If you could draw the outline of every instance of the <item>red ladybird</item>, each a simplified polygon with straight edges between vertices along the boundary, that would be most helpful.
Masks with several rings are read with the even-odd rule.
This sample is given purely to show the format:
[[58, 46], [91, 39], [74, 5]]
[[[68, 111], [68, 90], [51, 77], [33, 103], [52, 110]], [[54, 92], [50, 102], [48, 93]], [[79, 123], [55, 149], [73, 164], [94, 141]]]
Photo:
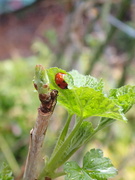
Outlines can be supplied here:
[[63, 73], [57, 73], [55, 76], [55, 81], [58, 86], [62, 89], [67, 89], [68, 84], [65, 82], [64, 78], [65, 74]]

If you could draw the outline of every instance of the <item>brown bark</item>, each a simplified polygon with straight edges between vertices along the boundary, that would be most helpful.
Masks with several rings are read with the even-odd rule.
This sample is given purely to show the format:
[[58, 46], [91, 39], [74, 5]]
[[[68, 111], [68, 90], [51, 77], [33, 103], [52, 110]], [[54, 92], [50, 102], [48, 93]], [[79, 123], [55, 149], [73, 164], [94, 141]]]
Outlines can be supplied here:
[[34, 127], [30, 132], [30, 139], [29, 150], [25, 168], [24, 176], [24, 180], [36, 180], [38, 176], [40, 171], [38, 168], [39, 166], [42, 162], [41, 151], [43, 142], [50, 118], [53, 112], [54, 108], [56, 104], [56, 100], [58, 92], [56, 90], [52, 90], [50, 94], [46, 95], [47, 94], [40, 94], [39, 97], [41, 104], [40, 108], [38, 110], [38, 114], [36, 122]]

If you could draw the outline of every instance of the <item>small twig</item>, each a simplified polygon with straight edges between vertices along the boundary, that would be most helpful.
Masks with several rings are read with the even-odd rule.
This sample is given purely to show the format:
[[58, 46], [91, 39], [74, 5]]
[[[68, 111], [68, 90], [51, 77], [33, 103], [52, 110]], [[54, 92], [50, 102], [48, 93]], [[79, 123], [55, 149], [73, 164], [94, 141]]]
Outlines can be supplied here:
[[54, 108], [56, 104], [56, 100], [58, 92], [59, 91], [53, 90], [48, 94], [39, 94], [39, 98], [41, 102], [41, 105], [39, 109], [38, 110], [38, 114], [35, 126], [34, 127], [30, 132], [30, 140], [29, 151], [26, 163], [24, 175], [24, 180], [36, 180], [38, 176], [40, 171], [38, 168], [40, 164], [41, 162], [42, 164], [41, 150], [45, 135], [48, 125], [50, 118], [53, 112]]

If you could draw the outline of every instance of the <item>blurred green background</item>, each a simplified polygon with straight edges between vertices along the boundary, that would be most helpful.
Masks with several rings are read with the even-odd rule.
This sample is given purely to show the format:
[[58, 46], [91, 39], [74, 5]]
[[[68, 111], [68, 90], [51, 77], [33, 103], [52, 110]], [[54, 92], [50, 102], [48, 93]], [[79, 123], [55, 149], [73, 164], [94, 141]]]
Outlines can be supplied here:
[[[7, 162], [15, 175], [17, 180], [21, 180], [28, 149], [29, 137], [29, 133], [34, 124], [37, 113], [37, 109], [40, 104], [32, 82], [34, 74], [34, 69], [36, 64], [42, 64], [47, 68], [56, 66], [64, 69], [68, 71], [75, 69], [84, 74], [89, 74], [98, 78], [103, 78], [105, 83], [105, 92], [112, 88], [119, 87], [126, 84], [135, 85], [135, 2], [130, 0], [74, 0], [59, 0], [55, 1], [43, 0], [39, 0], [28, 6], [23, 7], [12, 12], [3, 12], [0, 16], [0, 107], [0, 167], [3, 162]], [[74, 155], [73, 159], [79, 159], [85, 152], [91, 148], [101, 148], [104, 152], [105, 156], [108, 156], [112, 161], [114, 165], [119, 171], [118, 176], [113, 179], [118, 180], [134, 180], [135, 174], [135, 109], [134, 107], [127, 113], [128, 123], [126, 124], [117, 121], [109, 127], [101, 131], [98, 135], [94, 137], [92, 142], [79, 150], [78, 154]], [[66, 112], [61, 106], [57, 105], [46, 135], [44, 153], [49, 155], [52, 151], [60, 130], [65, 120]]]

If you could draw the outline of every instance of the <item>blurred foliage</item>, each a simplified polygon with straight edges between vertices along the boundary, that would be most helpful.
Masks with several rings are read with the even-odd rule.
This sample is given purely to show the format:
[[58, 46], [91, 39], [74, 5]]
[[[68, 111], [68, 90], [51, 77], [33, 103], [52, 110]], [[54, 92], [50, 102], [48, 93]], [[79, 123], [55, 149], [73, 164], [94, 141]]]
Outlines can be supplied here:
[[3, 165], [1, 169], [0, 170], [0, 179], [3, 180], [13, 180], [14, 179], [12, 175], [12, 173], [9, 167], [4, 163], [3, 164]]
[[[52, 28], [42, 34], [47, 40], [46, 45], [43, 41], [37, 40], [33, 43], [32, 48], [35, 53], [35, 56], [24, 58], [23, 57], [6, 60], [0, 63], [0, 75], [1, 79], [0, 84], [0, 133], [4, 138], [9, 147], [10, 152], [15, 156], [16, 160], [21, 168], [24, 164], [26, 159], [29, 139], [29, 132], [34, 124], [36, 116], [36, 111], [39, 105], [37, 95], [34, 91], [32, 80], [33, 80], [34, 70], [36, 64], [43, 64], [45, 67], [56, 66], [63, 69], [68, 70], [76, 69], [82, 73], [86, 74], [88, 72], [98, 78], [103, 78], [106, 83], [106, 89], [113, 88], [120, 85], [129, 84], [135, 85], [135, 65], [134, 61], [135, 55], [135, 39], [119, 29], [111, 32], [111, 37], [107, 38], [109, 33], [113, 27], [107, 18], [111, 14], [117, 18], [119, 13], [125, 7], [120, 4], [126, 2], [126, 0], [122, 0], [117, 2], [112, 0], [108, 1], [100, 1], [96, 0], [95, 2], [82, 0], [74, 1], [66, 1], [69, 2], [67, 16], [64, 22], [64, 30], [59, 32]], [[135, 174], [135, 123], [134, 107], [126, 114], [129, 120], [127, 124], [120, 122], [116, 122], [109, 127], [101, 131], [97, 136], [93, 138], [93, 144], [89, 144], [78, 152], [74, 157], [77, 161], [81, 155], [93, 148], [101, 148], [107, 158], [107, 155], [112, 161], [114, 165], [119, 171], [118, 175], [114, 180], [134, 180]], [[46, 153], [51, 153], [61, 126], [63, 125], [65, 118], [65, 111], [62, 107], [57, 106], [49, 126], [46, 138]], [[135, 20], [131, 10], [134, 9], [134, 4], [127, 0], [128, 4], [127, 8], [120, 20], [125, 24], [134, 28]], [[7, 160], [2, 149], [2, 143], [0, 146], [0, 167], [3, 161], [10, 161], [10, 159]], [[98, 57], [97, 58], [91, 68], [91, 62], [94, 57]]]

